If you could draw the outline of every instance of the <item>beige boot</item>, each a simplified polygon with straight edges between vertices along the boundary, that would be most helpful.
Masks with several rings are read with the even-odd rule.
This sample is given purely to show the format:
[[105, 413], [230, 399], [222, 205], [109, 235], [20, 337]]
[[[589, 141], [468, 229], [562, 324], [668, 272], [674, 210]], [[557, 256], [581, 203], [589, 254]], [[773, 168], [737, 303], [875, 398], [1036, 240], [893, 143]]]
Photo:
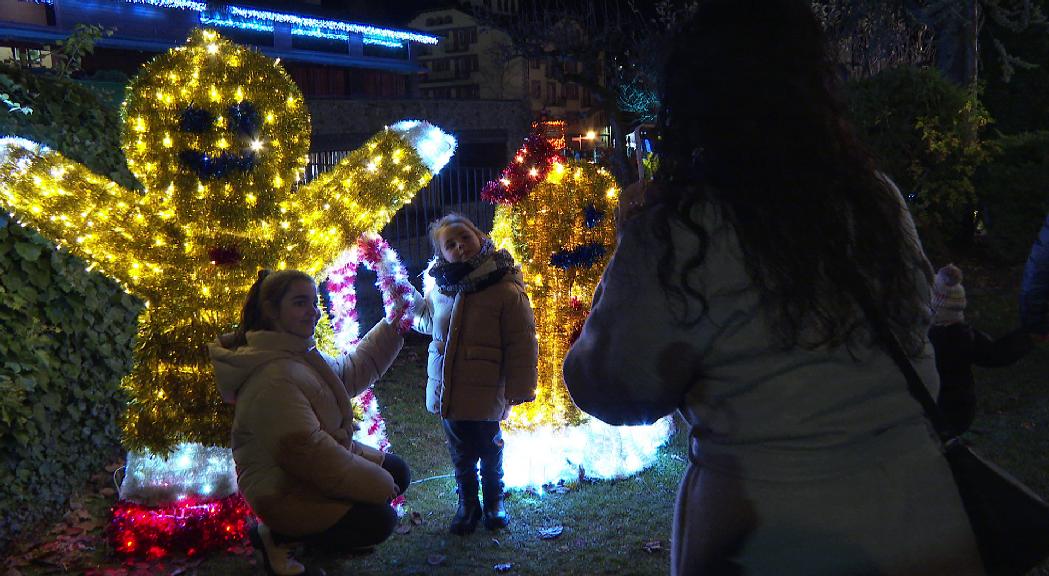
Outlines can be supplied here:
[[291, 546], [276, 544], [268, 527], [260, 522], [254, 527], [249, 530], [249, 536], [256, 553], [258, 564], [263, 567], [267, 575], [286, 576], [296, 576], [306, 572], [305, 567], [291, 556]]

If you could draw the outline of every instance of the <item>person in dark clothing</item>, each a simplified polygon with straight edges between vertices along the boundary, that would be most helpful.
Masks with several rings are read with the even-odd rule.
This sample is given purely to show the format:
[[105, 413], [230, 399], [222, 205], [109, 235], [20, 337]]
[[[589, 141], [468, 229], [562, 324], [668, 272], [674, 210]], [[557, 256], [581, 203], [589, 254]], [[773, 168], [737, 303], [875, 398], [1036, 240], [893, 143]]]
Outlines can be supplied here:
[[955, 265], [949, 264], [938, 270], [935, 278], [931, 303], [933, 314], [933, 322], [928, 334], [935, 351], [935, 364], [940, 377], [940, 386], [937, 402], [953, 432], [959, 434], [968, 430], [974, 420], [976, 403], [975, 384], [972, 366], [991, 367], [1001, 367], [1015, 363], [1031, 349], [1030, 337], [1024, 329], [1015, 330], [997, 339], [993, 339], [985, 333], [975, 329], [965, 321], [964, 312], [967, 302], [962, 281], [962, 271]]
[[1020, 309], [1021, 323], [1025, 329], [1035, 337], [1042, 340], [1049, 339], [1049, 213], [1046, 218], [1035, 241], [1032, 246], [1024, 270], [1020, 296]]

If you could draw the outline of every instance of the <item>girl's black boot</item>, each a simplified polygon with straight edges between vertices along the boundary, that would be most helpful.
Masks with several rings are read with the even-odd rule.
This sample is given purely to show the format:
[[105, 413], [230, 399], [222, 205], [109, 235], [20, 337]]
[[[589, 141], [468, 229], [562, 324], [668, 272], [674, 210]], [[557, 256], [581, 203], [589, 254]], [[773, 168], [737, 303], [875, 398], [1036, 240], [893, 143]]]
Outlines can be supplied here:
[[457, 479], [458, 487], [458, 509], [449, 527], [449, 531], [454, 534], [461, 535], [471, 534], [475, 531], [482, 515], [481, 506], [478, 495], [478, 483], [475, 475], [471, 484], [469, 477], [462, 479]]
[[493, 481], [484, 481], [482, 485], [483, 499], [483, 517], [484, 525], [487, 530], [496, 530], [504, 528], [508, 525], [509, 520], [503, 505], [503, 483], [499, 480]]

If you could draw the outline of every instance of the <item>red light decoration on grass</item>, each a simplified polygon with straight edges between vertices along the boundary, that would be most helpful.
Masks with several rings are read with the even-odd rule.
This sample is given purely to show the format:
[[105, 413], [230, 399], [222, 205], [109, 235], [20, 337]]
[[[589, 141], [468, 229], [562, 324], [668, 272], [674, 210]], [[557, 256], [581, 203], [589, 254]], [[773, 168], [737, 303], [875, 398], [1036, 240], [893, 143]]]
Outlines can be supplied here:
[[239, 493], [219, 499], [188, 498], [173, 504], [154, 507], [145, 506], [126, 501], [119, 501], [112, 509], [111, 520], [107, 532], [114, 550], [122, 556], [143, 558], [156, 560], [175, 553], [181, 553], [192, 556], [209, 551], [223, 549], [240, 543], [246, 535], [248, 519], [252, 517], [251, 509]]

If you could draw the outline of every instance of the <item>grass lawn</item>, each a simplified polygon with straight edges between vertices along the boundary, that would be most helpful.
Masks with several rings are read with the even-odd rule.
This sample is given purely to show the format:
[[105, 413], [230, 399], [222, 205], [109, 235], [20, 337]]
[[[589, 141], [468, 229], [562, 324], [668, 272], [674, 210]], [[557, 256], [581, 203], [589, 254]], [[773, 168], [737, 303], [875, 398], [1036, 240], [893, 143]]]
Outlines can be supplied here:
[[[457, 502], [452, 478], [430, 478], [452, 473], [439, 420], [424, 409], [424, 343], [414, 339], [376, 389], [394, 449], [410, 463], [416, 482], [408, 492], [407, 512], [399, 532], [373, 554], [344, 559], [306, 558], [333, 574], [385, 575], [434, 574], [495, 574], [497, 564], [511, 564], [507, 573], [544, 575], [665, 574], [669, 571], [669, 531], [676, 486], [685, 468], [685, 432], [680, 425], [655, 467], [631, 479], [574, 484], [564, 493], [511, 493], [506, 501], [512, 524], [508, 530], [489, 534], [482, 527], [472, 536], [455, 537], [445, 530]], [[1049, 345], [1043, 343], [1016, 367], [978, 371], [980, 411], [968, 438], [982, 451], [1046, 497], [1049, 490]], [[16, 550], [15, 574], [81, 573], [94, 569], [100, 574], [170, 574], [233, 575], [254, 573], [249, 547], [196, 559], [168, 559], [152, 564], [121, 565], [108, 552], [101, 535], [107, 508], [115, 498], [102, 474], [76, 498], [72, 515], [83, 529], [78, 536], [68, 536], [72, 528], [68, 518], [46, 534]], [[1016, 321], [1015, 288], [1019, 283], [1019, 269], [984, 269], [964, 263], [969, 301], [968, 317], [974, 325], [995, 335], [1010, 329]], [[556, 539], [542, 539], [539, 531], [560, 526], [564, 530]], [[1035, 574], [1049, 575], [1048, 563]]]

